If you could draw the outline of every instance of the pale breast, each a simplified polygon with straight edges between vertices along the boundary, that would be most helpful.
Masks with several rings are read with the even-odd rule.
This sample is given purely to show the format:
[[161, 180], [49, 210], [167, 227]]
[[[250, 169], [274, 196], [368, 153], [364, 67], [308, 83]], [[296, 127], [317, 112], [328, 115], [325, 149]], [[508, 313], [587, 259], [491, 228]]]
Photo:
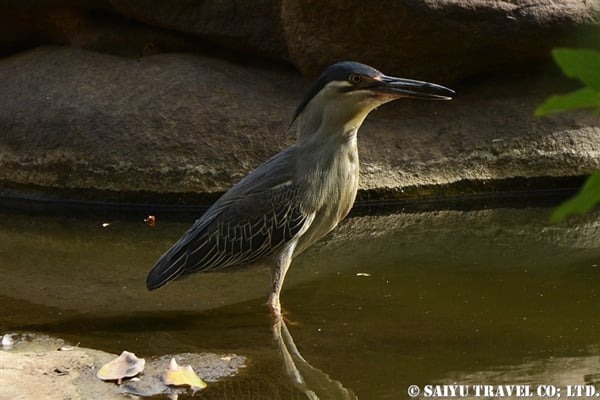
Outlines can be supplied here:
[[356, 146], [349, 146], [336, 154], [328, 168], [326, 176], [311, 189], [318, 192], [318, 197], [322, 200], [318, 207], [314, 209], [315, 217], [310, 227], [300, 239], [295, 254], [299, 253], [335, 228], [338, 224], [350, 211], [354, 203], [358, 188], [359, 180], [359, 161]]

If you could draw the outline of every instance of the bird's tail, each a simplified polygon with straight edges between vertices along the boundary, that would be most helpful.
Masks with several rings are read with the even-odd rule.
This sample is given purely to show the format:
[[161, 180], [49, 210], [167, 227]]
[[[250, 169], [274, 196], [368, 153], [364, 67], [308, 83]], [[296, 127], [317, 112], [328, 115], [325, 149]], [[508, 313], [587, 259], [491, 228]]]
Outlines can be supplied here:
[[176, 279], [183, 274], [187, 258], [185, 252], [177, 251], [182, 249], [177, 249], [174, 247], [167, 251], [157, 262], [148, 274], [146, 281], [147, 288], [150, 290], [155, 290], [165, 285], [172, 280]]

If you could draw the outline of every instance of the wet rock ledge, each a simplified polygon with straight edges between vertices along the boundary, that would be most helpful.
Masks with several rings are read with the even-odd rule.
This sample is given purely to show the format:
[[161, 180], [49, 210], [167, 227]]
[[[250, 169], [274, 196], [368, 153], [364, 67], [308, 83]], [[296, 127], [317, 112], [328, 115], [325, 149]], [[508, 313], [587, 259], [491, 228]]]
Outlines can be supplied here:
[[[555, 46], [598, 47], [600, 5], [589, 2], [514, 1], [504, 3], [420, 1], [398, 3], [382, 14], [386, 21], [365, 16], [377, 14], [370, 4], [340, 5], [320, 1], [318, 7], [291, 1], [261, 1], [259, 7], [209, 1], [195, 6], [190, 1], [150, 2], [89, 1], [81, 2], [34, 2], [24, 7], [10, 6], [3, 14], [0, 72], [0, 196], [8, 197], [62, 200], [187, 203], [208, 202], [275, 153], [295, 142], [295, 126], [289, 127], [294, 110], [314, 77], [327, 64], [349, 58], [371, 64], [388, 74], [433, 81], [457, 89], [453, 102], [396, 101], [371, 114], [360, 133], [362, 198], [427, 196], [486, 191], [490, 188], [517, 189], [561, 186], [561, 179], [586, 175], [600, 168], [600, 119], [588, 112], [577, 112], [536, 119], [532, 112], [551, 94], [564, 93], [579, 86], [565, 79], [553, 68], [548, 51]], [[356, 30], [340, 32], [341, 25], [327, 20], [333, 14], [356, 22]]]
[[5, 399], [71, 399], [104, 400], [147, 397], [163, 394], [177, 399], [177, 394], [191, 394], [192, 390], [187, 387], [166, 386], [161, 377], [169, 364], [169, 360], [173, 358], [186, 365], [193, 365], [193, 369], [202, 376], [205, 381], [214, 386], [228, 386], [227, 379], [238, 375], [246, 366], [246, 358], [237, 354], [187, 353], [148, 358], [143, 372], [133, 379], [124, 379], [121, 385], [108, 381], [102, 381], [95, 375], [101, 366], [116, 358], [116, 355], [94, 349], [64, 344], [63, 340], [39, 334], [24, 333], [9, 335], [16, 337], [16, 345], [0, 347], [0, 398]]

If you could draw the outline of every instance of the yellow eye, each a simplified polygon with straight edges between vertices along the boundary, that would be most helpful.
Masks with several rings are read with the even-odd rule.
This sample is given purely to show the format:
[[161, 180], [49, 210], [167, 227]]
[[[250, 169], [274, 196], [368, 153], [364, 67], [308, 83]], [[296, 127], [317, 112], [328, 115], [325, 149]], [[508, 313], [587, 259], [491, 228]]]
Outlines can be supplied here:
[[350, 74], [348, 78], [348, 81], [353, 84], [358, 84], [362, 82], [362, 76], [357, 74]]

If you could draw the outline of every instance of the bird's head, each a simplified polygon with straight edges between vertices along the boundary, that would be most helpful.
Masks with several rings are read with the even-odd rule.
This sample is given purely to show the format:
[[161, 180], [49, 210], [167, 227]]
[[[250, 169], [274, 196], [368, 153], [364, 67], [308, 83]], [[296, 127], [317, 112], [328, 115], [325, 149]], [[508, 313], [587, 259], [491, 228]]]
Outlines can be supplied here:
[[412, 98], [432, 100], [450, 100], [455, 91], [440, 85], [414, 80], [387, 76], [370, 66], [356, 62], [344, 61], [329, 66], [321, 75], [313, 85], [298, 107], [293, 120], [302, 119], [304, 123], [304, 128], [313, 131], [324, 123], [328, 125], [329, 131], [339, 128], [344, 131], [358, 129], [369, 112], [383, 104], [401, 98]]

